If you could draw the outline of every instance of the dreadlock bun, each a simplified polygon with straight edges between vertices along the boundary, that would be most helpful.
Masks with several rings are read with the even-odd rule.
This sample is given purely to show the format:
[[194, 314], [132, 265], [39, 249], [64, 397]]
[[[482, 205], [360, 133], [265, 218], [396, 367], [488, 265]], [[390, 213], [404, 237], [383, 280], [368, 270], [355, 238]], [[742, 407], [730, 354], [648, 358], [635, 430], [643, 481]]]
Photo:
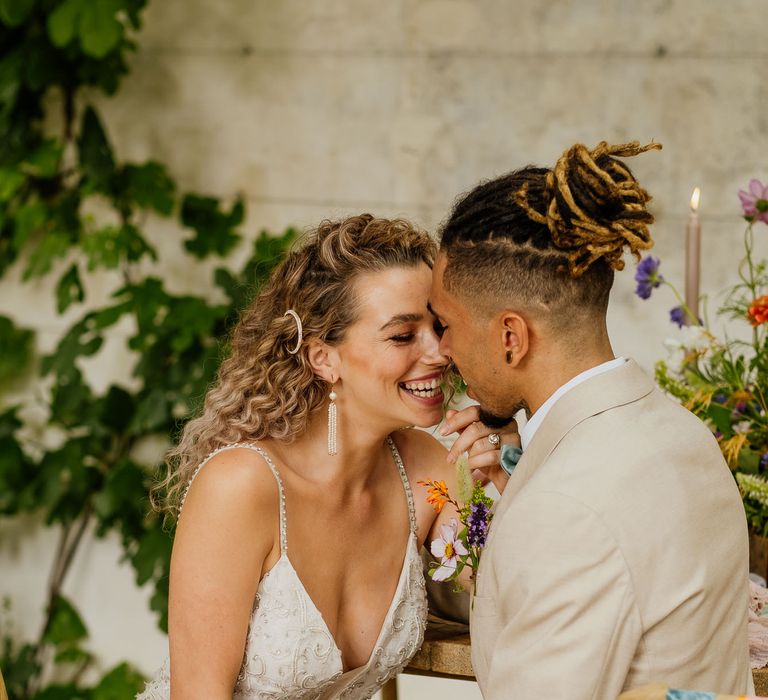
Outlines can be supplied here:
[[654, 244], [648, 227], [655, 219], [645, 206], [652, 197], [639, 184], [629, 169], [615, 157], [629, 157], [651, 150], [661, 150], [661, 144], [652, 142], [642, 147], [638, 141], [612, 146], [603, 140], [592, 151], [582, 144], [576, 144], [563, 153], [554, 168], [546, 174], [543, 193], [533, 193], [527, 181], [517, 191], [514, 196], [517, 203], [533, 221], [547, 226], [555, 246], [567, 254], [570, 272], [573, 278], [580, 277], [596, 260], [603, 259], [614, 270], [624, 269], [623, 253], [626, 247], [639, 260], [641, 250], [650, 249]]

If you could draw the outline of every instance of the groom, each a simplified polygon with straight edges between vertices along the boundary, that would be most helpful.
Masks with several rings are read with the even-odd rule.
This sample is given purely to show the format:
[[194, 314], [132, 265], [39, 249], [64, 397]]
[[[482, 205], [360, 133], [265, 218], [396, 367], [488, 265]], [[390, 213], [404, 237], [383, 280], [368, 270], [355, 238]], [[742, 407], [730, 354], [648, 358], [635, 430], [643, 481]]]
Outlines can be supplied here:
[[568, 150], [553, 169], [528, 167], [482, 184], [459, 200], [443, 229], [430, 302], [444, 353], [452, 358], [481, 408], [482, 421], [493, 427], [504, 425], [523, 407], [529, 419], [521, 430], [523, 455], [503, 489], [480, 566], [471, 623], [473, 666], [485, 700], [584, 699], [613, 700], [624, 690], [657, 681], [678, 687], [742, 695], [752, 687], [747, 644], [748, 552], [745, 515], [734, 480], [708, 427], [667, 397], [632, 359], [615, 358], [607, 332], [606, 313], [615, 270], [622, 270], [624, 250], [634, 254], [651, 247], [649, 197], [620, 158], [660, 147], [601, 144], [591, 151], [579, 144]]

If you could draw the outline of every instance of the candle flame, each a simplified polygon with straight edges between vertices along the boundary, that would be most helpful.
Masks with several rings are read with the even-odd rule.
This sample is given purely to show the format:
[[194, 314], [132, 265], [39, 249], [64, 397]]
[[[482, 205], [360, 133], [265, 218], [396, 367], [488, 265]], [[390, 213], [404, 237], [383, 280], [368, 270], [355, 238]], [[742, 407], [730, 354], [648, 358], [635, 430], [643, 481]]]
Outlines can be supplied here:
[[697, 212], [699, 207], [700, 193], [700, 189], [697, 185], [693, 191], [690, 202], [690, 208], [692, 212]]

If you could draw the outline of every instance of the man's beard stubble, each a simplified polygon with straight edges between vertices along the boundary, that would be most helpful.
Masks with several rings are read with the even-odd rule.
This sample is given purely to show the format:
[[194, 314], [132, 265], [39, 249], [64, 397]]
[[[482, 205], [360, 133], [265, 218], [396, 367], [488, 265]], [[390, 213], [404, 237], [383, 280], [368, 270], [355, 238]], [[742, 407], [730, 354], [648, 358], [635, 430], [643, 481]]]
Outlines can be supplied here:
[[[524, 409], [528, 418], [530, 417], [530, 411], [526, 401], [521, 398], [513, 406], [510, 416], [503, 416], [492, 413], [480, 406], [479, 411], [479, 420], [487, 427], [493, 429], [500, 429], [505, 427], [513, 421], [515, 416], [519, 411]], [[452, 376], [464, 383], [466, 388], [466, 382], [454, 361], [451, 361], [446, 371], [446, 376]]]
[[521, 399], [514, 406], [509, 416], [502, 416], [492, 413], [481, 407], [479, 411], [479, 419], [486, 427], [493, 429], [499, 429], [505, 427], [513, 421], [516, 414], [523, 408], [526, 412], [526, 416], [530, 415], [527, 403]]

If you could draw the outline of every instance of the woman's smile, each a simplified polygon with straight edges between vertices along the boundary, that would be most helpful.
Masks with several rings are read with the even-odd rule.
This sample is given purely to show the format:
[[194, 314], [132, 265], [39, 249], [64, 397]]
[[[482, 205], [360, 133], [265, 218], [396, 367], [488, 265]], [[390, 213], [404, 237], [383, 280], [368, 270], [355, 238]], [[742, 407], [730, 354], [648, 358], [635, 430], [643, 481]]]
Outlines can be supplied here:
[[409, 379], [399, 383], [399, 387], [402, 392], [411, 399], [416, 400], [419, 404], [429, 408], [443, 404], [444, 396], [441, 383], [443, 372], [436, 372], [429, 375], [421, 377]]

